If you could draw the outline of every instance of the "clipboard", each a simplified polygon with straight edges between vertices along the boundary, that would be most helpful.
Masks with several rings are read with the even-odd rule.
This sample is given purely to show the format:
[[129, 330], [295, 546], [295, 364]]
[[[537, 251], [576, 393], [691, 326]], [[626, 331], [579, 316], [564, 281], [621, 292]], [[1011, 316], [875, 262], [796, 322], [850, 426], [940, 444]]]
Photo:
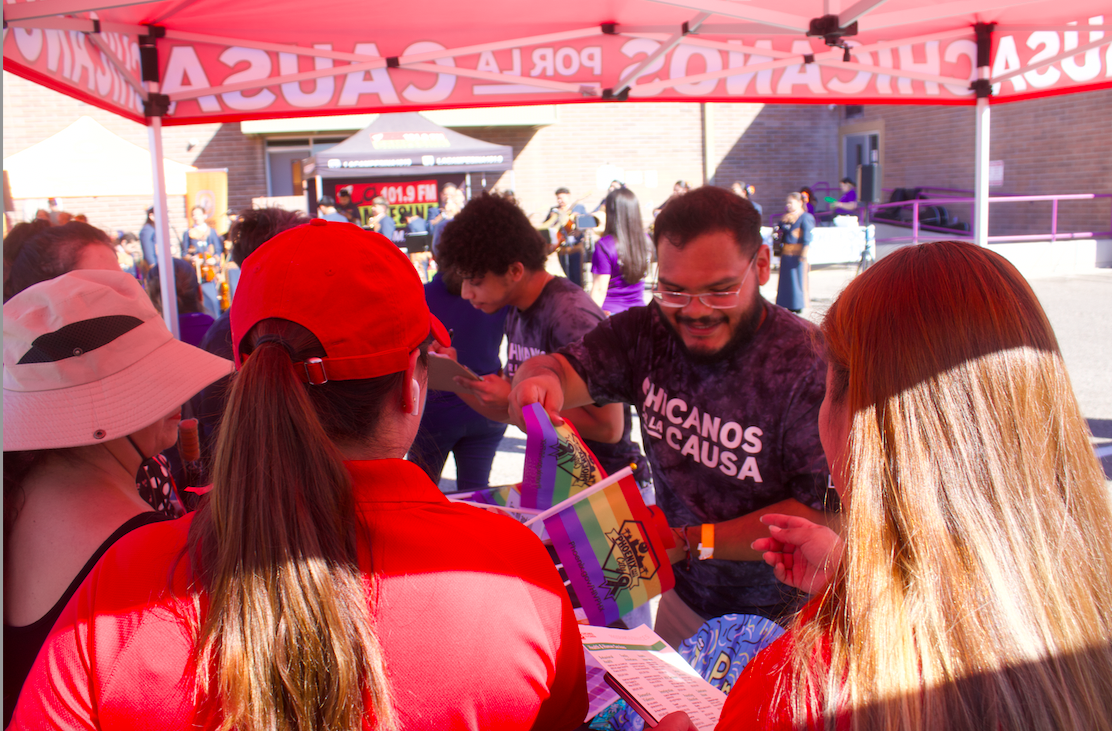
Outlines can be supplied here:
[[454, 377], [461, 377], [468, 380], [481, 381], [482, 379], [467, 367], [448, 357], [429, 352], [428, 389], [433, 390], [448, 391], [459, 394], [468, 392], [453, 380]]

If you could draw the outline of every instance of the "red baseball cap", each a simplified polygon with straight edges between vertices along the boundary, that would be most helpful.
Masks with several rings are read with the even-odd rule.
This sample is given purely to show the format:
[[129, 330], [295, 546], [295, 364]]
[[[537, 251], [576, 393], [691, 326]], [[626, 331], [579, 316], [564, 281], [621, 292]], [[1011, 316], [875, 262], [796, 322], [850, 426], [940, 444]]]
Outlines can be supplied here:
[[373, 378], [406, 370], [410, 353], [431, 335], [442, 345], [450, 346], [450, 338], [442, 323], [429, 312], [422, 284], [412, 263], [393, 243], [380, 234], [365, 231], [351, 223], [333, 222], [315, 218], [308, 223], [282, 232], [258, 248], [244, 263], [230, 314], [235, 367], [242, 367], [241, 340], [260, 321], [274, 317], [289, 320], [309, 329], [320, 341], [328, 357], [305, 360], [305, 380], [312, 383]]

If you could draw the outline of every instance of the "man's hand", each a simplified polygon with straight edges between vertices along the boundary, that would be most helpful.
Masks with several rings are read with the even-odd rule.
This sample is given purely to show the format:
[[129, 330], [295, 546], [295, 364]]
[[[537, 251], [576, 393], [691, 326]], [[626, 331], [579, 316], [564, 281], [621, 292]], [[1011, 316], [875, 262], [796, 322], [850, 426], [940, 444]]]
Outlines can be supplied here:
[[530, 359], [521, 366], [515, 376], [513, 388], [508, 399], [509, 417], [511, 422], [526, 432], [522, 409], [530, 404], [539, 403], [545, 410], [555, 426], [563, 425], [564, 420], [559, 413], [564, 406], [564, 391], [562, 373], [562, 364], [554, 356], [542, 355]]
[[561, 410], [590, 405], [594, 403], [583, 380], [561, 354], [534, 356], [521, 365], [515, 374], [513, 389], [509, 398], [509, 420], [525, 431], [522, 408], [533, 403], [540, 403], [557, 427], [566, 421], [560, 415]]
[[480, 413], [492, 419], [505, 423], [508, 419], [508, 399], [511, 388], [510, 383], [499, 374], [488, 374], [478, 381], [457, 376], [453, 380], [467, 392], [458, 394], [467, 404]]
[[843, 545], [839, 535], [827, 527], [814, 523], [802, 517], [777, 514], [761, 515], [761, 522], [768, 526], [770, 537], [757, 539], [752, 545], [752, 549], [763, 552], [764, 561], [774, 568], [774, 575], [779, 581], [812, 594], [823, 588], [831, 579], [840, 562]]

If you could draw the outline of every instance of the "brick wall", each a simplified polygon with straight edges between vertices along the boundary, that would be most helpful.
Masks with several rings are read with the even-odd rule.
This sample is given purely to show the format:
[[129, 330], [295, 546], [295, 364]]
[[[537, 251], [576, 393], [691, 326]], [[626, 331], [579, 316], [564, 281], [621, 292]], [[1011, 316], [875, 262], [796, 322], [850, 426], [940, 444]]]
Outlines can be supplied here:
[[[695, 186], [702, 183], [702, 119], [699, 105], [687, 103], [570, 104], [558, 107], [558, 123], [521, 132], [511, 128], [465, 128], [458, 131], [476, 138], [514, 146], [513, 187], [524, 210], [541, 218], [555, 202], [554, 191], [559, 187], [568, 187], [574, 199], [590, 194], [582, 204], [591, 211], [604, 196], [612, 175], [607, 175], [601, 185], [596, 178], [600, 166], [607, 165], [622, 171], [629, 187], [638, 196], [647, 224], [651, 217], [651, 210], [667, 199], [676, 180], [683, 179]], [[507, 172], [498, 183], [498, 187], [509, 188], [511, 177]]]
[[[1102, 90], [992, 106], [990, 120], [990, 159], [1004, 161], [1003, 186], [990, 188], [991, 195], [1040, 195], [1058, 193], [1112, 193], [1112, 90]], [[883, 127], [883, 188], [930, 186], [972, 190], [974, 185], [975, 116], [973, 107], [887, 106], [865, 106], [863, 115], [845, 120], [843, 128], [870, 123]], [[1051, 203], [1009, 203], [990, 206], [990, 234], [1041, 233], [1050, 231]], [[1109, 231], [1111, 204], [1107, 198], [1094, 201], [1060, 203], [1058, 222], [1060, 231]], [[949, 208], [963, 220], [969, 221], [969, 205], [954, 205]]]
[[[609, 176], [600, 187], [596, 172], [605, 164], [624, 171], [628, 187], [638, 195], [647, 224], [651, 219], [651, 211], [671, 195], [673, 184], [682, 178], [694, 186], [704, 183], [703, 110], [699, 103], [627, 103], [575, 104], [558, 107], [559, 123], [541, 128], [466, 128], [458, 131], [480, 139], [514, 146], [515, 161], [512, 186], [526, 211], [542, 216], [554, 202], [554, 189], [566, 185], [575, 199], [592, 191], [584, 204], [590, 211], [604, 195]], [[712, 182], [727, 188], [735, 179], [753, 183], [759, 188], [755, 200], [779, 212], [785, 193], [822, 180], [835, 179], [838, 113], [820, 105], [714, 104], [710, 113]], [[488, 178], [488, 187], [511, 188], [511, 176], [507, 172], [497, 183]]]
[[816, 183], [826, 182], [836, 188], [839, 107], [832, 110], [825, 105], [776, 105], [715, 103], [714, 108], [714, 183], [727, 188], [736, 180], [755, 185], [757, 190], [753, 197], [764, 209], [765, 221], [783, 211], [785, 195], [806, 185], [816, 189]]

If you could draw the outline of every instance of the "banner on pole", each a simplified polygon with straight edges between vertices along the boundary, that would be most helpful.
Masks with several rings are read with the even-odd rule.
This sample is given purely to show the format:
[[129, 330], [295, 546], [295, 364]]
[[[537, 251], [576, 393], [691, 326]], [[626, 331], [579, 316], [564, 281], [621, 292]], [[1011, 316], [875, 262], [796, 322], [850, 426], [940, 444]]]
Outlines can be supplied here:
[[192, 209], [199, 206], [204, 210], [206, 222], [222, 236], [227, 233], [230, 224], [227, 216], [228, 202], [228, 193], [227, 170], [202, 170], [186, 172], [186, 197], [187, 215], [191, 215]]

